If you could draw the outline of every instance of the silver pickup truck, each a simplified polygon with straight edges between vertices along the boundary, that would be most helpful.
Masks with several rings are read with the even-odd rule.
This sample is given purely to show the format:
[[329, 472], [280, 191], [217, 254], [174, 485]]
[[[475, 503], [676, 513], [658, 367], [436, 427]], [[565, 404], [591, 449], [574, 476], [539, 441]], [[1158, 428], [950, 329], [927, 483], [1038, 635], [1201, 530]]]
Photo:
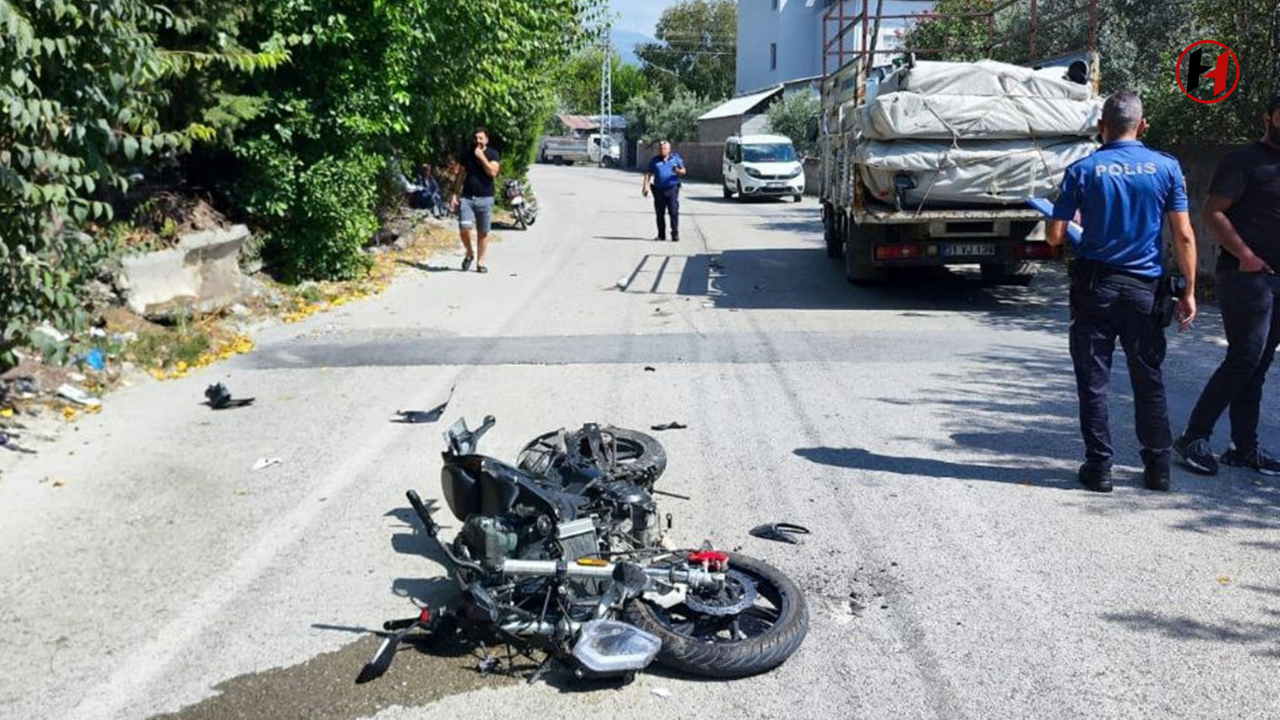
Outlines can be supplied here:
[[558, 165], [579, 163], [599, 165], [607, 167], [615, 167], [619, 165], [621, 156], [621, 148], [618, 142], [611, 136], [595, 134], [584, 136], [550, 136], [542, 138], [538, 158], [540, 162]]

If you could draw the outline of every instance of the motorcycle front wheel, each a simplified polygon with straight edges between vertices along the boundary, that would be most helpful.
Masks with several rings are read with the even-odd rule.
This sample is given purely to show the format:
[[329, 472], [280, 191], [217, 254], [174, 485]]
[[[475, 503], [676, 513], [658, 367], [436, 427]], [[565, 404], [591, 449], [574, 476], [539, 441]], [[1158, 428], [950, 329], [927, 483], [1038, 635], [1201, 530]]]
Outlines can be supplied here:
[[690, 606], [687, 601], [667, 609], [643, 600], [633, 600], [626, 608], [625, 617], [628, 622], [660, 638], [662, 645], [656, 660], [667, 667], [699, 676], [728, 679], [761, 674], [779, 666], [798, 649], [807, 633], [809, 618], [806, 604], [797, 586], [784, 574], [762, 561], [744, 555], [730, 554], [729, 568], [740, 580], [745, 577], [754, 587], [754, 597], [738, 588], [739, 593], [750, 600], [749, 606], [729, 614], [716, 614], [718, 610], [707, 612], [706, 608], [733, 603], [734, 597], [706, 598], [694, 603], [699, 609]]

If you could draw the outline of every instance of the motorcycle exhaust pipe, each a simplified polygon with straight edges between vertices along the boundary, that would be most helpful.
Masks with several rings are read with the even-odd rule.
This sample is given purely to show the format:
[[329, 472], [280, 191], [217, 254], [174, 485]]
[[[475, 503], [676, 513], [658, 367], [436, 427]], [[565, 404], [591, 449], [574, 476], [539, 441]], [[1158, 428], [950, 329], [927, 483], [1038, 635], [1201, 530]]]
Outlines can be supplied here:
[[[499, 569], [503, 574], [516, 575], [550, 577], [562, 575], [566, 577], [588, 579], [613, 579], [616, 564], [592, 565], [581, 565], [556, 561], [504, 559]], [[723, 580], [723, 573], [714, 573], [696, 567], [682, 568], [644, 568], [644, 572], [652, 578], [664, 581], [670, 584], [686, 583], [694, 587], [717, 587]]]

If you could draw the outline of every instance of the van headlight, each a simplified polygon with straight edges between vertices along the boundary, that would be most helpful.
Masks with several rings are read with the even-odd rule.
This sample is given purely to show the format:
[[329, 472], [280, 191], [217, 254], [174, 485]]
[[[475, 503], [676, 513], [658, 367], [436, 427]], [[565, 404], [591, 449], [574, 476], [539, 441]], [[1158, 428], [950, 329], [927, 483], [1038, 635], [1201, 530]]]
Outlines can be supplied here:
[[797, 167], [791, 172], [790, 177], [793, 178], [800, 177], [803, 173], [803, 167]]
[[748, 167], [744, 169], [745, 173], [750, 177], [755, 178], [762, 178], [762, 173], [758, 170], [754, 168]]

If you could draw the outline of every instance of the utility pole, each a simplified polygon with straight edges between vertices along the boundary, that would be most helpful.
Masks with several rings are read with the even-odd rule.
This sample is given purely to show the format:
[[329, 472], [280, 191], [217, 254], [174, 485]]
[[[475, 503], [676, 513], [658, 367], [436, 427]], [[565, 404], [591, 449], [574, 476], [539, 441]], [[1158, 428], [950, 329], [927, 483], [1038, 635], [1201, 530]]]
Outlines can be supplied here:
[[612, 144], [612, 132], [613, 128], [612, 119], [612, 83], [611, 42], [608, 32], [606, 31], [602, 47], [603, 54], [601, 81], [600, 106], [601, 119], [600, 120], [601, 150], [600, 165], [605, 166], [607, 160], [610, 156], [608, 143]]

